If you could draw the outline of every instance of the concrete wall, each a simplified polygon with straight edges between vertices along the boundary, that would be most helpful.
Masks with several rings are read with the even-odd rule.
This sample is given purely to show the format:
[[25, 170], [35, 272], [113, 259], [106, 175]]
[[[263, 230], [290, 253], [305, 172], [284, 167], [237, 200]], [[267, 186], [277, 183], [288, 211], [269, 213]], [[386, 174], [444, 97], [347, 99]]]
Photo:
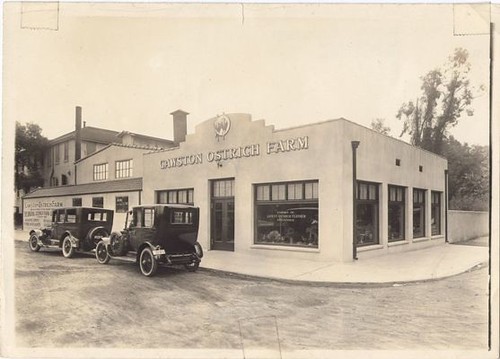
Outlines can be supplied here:
[[[66, 175], [70, 186], [75, 184], [75, 139], [67, 140], [68, 146], [68, 160], [64, 162], [64, 141], [51, 147], [55, 148], [58, 145], [60, 153], [60, 160], [57, 165], [52, 158], [52, 165], [48, 167], [48, 157], [51, 153], [51, 149], [48, 150], [45, 157], [44, 178], [44, 187], [49, 187], [51, 174], [54, 177], [58, 178], [59, 184], [61, 186], [61, 175]], [[81, 156], [83, 158], [91, 154], [87, 149], [87, 145], [89, 142], [83, 140], [81, 151], [82, 151]], [[95, 152], [105, 147], [107, 145], [95, 143]]]
[[453, 243], [489, 235], [489, 212], [465, 211], [449, 210], [448, 215], [448, 224], [449, 242]]
[[[345, 121], [343, 130], [344, 152], [344, 170], [345, 174], [344, 191], [347, 195], [352, 193], [352, 158], [351, 140], [361, 141], [357, 151], [357, 180], [379, 183], [379, 206], [380, 222], [379, 232], [380, 244], [358, 248], [358, 259], [386, 253], [397, 252], [440, 244], [445, 242], [445, 210], [444, 206], [445, 178], [444, 172], [447, 168], [447, 162], [444, 158], [417, 148], [402, 141], [379, 133], [349, 121]], [[405, 186], [405, 240], [388, 243], [388, 185]], [[425, 237], [413, 239], [413, 188], [426, 189], [425, 208]], [[441, 234], [431, 236], [431, 191], [441, 192]], [[352, 238], [352, 217], [345, 216], [345, 237]], [[352, 213], [352, 200], [344, 200], [344, 213]], [[396, 167], [396, 159], [400, 159], [400, 165]], [[349, 250], [345, 250], [345, 256], [349, 255]], [[422, 172], [419, 171], [419, 166], [423, 167]]]
[[[218, 138], [214, 131], [215, 118], [208, 120], [198, 125], [194, 134], [190, 134], [179, 148], [144, 155], [144, 203], [154, 203], [156, 191], [173, 189], [194, 188], [194, 204], [200, 207], [200, 225], [199, 240], [205, 249], [210, 248], [210, 179], [235, 178], [235, 251], [249, 251], [257, 256], [262, 255], [323, 260], [352, 261], [352, 167], [351, 140], [361, 140], [358, 157], [358, 179], [380, 183], [380, 245], [363, 248], [363, 256], [417, 248], [444, 242], [444, 207], [442, 211], [442, 235], [430, 236], [430, 225], [424, 238], [413, 241], [411, 237], [412, 187], [427, 189], [426, 221], [430, 223], [430, 190], [444, 192], [444, 172], [447, 163], [445, 159], [418, 149], [403, 142], [380, 134], [345, 120], [335, 120], [283, 130], [274, 130], [273, 126], [266, 126], [264, 121], [252, 121], [249, 114], [228, 114], [231, 120], [231, 129], [224, 138]], [[319, 248], [293, 248], [275, 245], [254, 245], [254, 219], [255, 215], [254, 184], [303, 180], [319, 180]], [[396, 244], [387, 242], [387, 184], [407, 186], [406, 240]], [[207, 161], [207, 153], [215, 151], [253, 144], [260, 145], [260, 155], [227, 160], [219, 162]], [[275, 153], [267, 153], [268, 144], [276, 141], [304, 137], [308, 138], [308, 149]], [[162, 161], [201, 155], [202, 160], [176, 166], [162, 166]], [[400, 167], [395, 166], [395, 158], [403, 160]], [[419, 172], [419, 165], [424, 166], [424, 172]]]

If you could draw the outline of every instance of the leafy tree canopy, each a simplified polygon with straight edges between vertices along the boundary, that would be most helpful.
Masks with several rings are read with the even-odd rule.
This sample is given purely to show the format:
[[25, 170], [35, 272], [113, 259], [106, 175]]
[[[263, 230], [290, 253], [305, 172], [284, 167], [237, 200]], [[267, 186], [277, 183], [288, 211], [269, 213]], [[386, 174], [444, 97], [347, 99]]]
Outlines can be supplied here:
[[[473, 110], [471, 106], [473, 98], [473, 89], [468, 78], [471, 66], [468, 60], [469, 55], [467, 49], [457, 48], [444, 67], [435, 69], [429, 72], [421, 78], [422, 82], [421, 88], [422, 92], [415, 102], [411, 101], [403, 104], [396, 115], [398, 119], [404, 121], [401, 136], [408, 133], [411, 137], [411, 143], [415, 145], [438, 154], [443, 154], [443, 145], [446, 138], [448, 129], [456, 125], [464, 112], [469, 116], [473, 114]], [[481, 86], [479, 92], [485, 89]]]
[[42, 186], [43, 184], [42, 168], [43, 164], [43, 155], [48, 146], [48, 139], [42, 135], [42, 130], [39, 125], [32, 123], [27, 123], [25, 126], [16, 121], [15, 146], [15, 183], [16, 189], [22, 189], [26, 192], [35, 187]]
[[378, 118], [374, 120], [373, 119], [370, 126], [371, 128], [372, 129], [380, 133], [385, 135], [389, 135], [391, 130], [389, 126], [385, 126], [385, 123], [384, 125], [385, 120], [383, 119]]

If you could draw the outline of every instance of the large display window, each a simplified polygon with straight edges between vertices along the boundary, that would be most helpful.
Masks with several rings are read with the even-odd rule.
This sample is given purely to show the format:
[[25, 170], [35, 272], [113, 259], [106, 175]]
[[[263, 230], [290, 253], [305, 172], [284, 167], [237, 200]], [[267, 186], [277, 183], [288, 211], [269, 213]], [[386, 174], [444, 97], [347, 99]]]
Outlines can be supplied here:
[[403, 240], [405, 239], [405, 188], [403, 187], [389, 185], [388, 188], [389, 192], [388, 205], [388, 238], [389, 242]]
[[377, 183], [363, 182], [357, 182], [356, 201], [356, 229], [357, 245], [360, 246], [378, 244], [379, 242], [379, 200], [378, 189], [379, 185]]
[[440, 235], [441, 233], [441, 192], [433, 191], [431, 193], [431, 235]]
[[413, 238], [420, 238], [425, 236], [425, 203], [426, 191], [422, 189], [416, 189], [416, 187], [413, 191]]
[[259, 244], [318, 248], [319, 241], [318, 230], [319, 220], [318, 203], [318, 181], [302, 181], [295, 182], [260, 184], [255, 186], [256, 219], [255, 244]]

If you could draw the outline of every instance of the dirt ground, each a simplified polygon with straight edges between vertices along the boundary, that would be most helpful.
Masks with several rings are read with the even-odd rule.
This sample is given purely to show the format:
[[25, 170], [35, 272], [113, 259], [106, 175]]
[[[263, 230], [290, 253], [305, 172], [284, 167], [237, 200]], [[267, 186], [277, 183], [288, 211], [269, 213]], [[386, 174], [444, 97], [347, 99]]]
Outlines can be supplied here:
[[194, 274], [181, 269], [160, 268], [158, 275], [152, 278], [143, 277], [135, 264], [112, 261], [107, 265], [99, 265], [91, 255], [82, 254], [73, 259], [64, 259], [59, 251], [30, 252], [27, 242], [16, 241], [15, 290], [17, 346], [24, 347], [179, 348], [217, 348], [238, 349], [246, 347], [280, 348], [284, 350], [320, 349], [486, 349], [488, 316], [487, 269], [483, 268], [442, 280], [394, 286], [380, 285], [326, 285], [292, 284], [260, 279], [253, 279], [201, 269]]

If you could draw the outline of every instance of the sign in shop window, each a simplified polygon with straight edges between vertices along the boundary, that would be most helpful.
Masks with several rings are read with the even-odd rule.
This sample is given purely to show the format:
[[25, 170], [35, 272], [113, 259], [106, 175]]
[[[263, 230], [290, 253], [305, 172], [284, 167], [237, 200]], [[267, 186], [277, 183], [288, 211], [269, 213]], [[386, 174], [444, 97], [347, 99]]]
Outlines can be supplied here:
[[128, 200], [128, 196], [117, 196], [116, 199], [116, 212], [119, 213], [125, 213], [127, 212], [129, 207]]
[[[255, 244], [280, 245], [318, 248], [319, 236], [318, 238], [319, 218], [317, 192], [317, 182], [295, 182], [293, 183], [256, 185], [256, 231]], [[314, 188], [315, 199], [310, 194]], [[309, 199], [305, 200], [307, 190]]]

